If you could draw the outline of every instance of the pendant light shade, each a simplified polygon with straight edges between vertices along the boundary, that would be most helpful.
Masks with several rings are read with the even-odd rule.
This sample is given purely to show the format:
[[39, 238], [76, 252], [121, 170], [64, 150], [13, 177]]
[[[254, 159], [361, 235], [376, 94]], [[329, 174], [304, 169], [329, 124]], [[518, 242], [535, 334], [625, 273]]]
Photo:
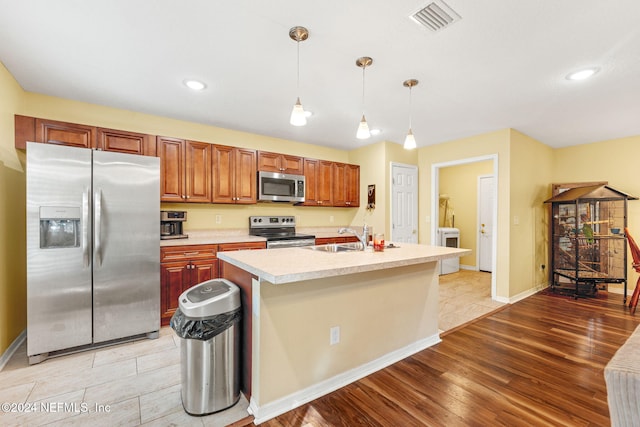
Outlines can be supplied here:
[[410, 128], [404, 142], [403, 148], [406, 149], [412, 149], [416, 148], [416, 141], [411, 128]]
[[294, 126], [302, 126], [306, 125], [306, 117], [305, 112], [300, 101], [300, 98], [298, 97], [296, 102], [293, 107], [290, 118], [290, 124]]
[[359, 139], [368, 139], [371, 135], [364, 113], [358, 127], [356, 137]]
[[416, 141], [412, 131], [412, 113], [411, 109], [412, 103], [412, 87], [418, 85], [418, 80], [414, 79], [410, 79], [403, 82], [403, 86], [408, 87], [410, 95], [409, 96], [409, 130], [405, 139], [404, 143], [403, 148], [408, 150], [417, 148]]
[[362, 80], [362, 106], [363, 112], [362, 117], [357, 130], [356, 138], [361, 139], [368, 139], [371, 135], [368, 124], [365, 117], [364, 111], [365, 101], [365, 69], [372, 64], [373, 60], [369, 57], [361, 57], [356, 60], [356, 65], [362, 68], [363, 75]]
[[297, 100], [293, 107], [290, 118], [290, 124], [294, 126], [304, 126], [307, 122], [305, 113], [301, 103], [299, 94], [300, 90], [300, 61], [299, 48], [300, 42], [305, 40], [309, 37], [309, 32], [305, 27], [297, 26], [290, 29], [289, 34], [291, 39], [297, 42]]

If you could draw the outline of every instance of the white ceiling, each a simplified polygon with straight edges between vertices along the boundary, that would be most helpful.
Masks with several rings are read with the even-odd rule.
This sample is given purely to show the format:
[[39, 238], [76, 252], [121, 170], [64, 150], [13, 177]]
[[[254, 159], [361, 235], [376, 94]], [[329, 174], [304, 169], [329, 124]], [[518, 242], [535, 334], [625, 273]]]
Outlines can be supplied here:
[[[463, 19], [434, 34], [410, 20], [409, 16], [432, 1], [407, 0], [190, 0], [186, 1], [164, 0], [0, 0], [0, 59], [25, 90], [55, 96], [347, 150], [383, 140], [402, 142], [409, 126], [409, 90], [401, 85], [409, 77], [421, 81], [413, 90], [413, 129], [419, 147], [509, 127], [514, 128], [554, 148], [640, 134], [640, 0], [445, 0]], [[300, 96], [304, 107], [314, 113], [305, 127], [292, 127], [287, 121], [296, 96], [296, 43], [288, 37], [289, 28], [299, 25], [309, 28], [310, 38], [300, 44]], [[382, 134], [365, 141], [354, 138], [362, 110], [362, 70], [354, 64], [360, 56], [371, 56], [374, 64], [366, 69], [365, 112], [371, 128], [381, 128]], [[599, 66], [600, 72], [589, 81], [575, 82], [564, 79], [569, 72], [588, 66]], [[208, 89], [197, 93], [184, 88], [183, 79], [192, 77], [206, 82]]]

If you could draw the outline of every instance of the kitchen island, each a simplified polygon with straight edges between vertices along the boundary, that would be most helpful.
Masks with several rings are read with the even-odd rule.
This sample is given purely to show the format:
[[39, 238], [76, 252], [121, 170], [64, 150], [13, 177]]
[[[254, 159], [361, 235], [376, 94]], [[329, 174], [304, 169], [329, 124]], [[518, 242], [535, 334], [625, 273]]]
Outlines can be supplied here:
[[469, 254], [470, 250], [403, 243], [382, 252], [359, 251], [331, 253], [304, 248], [290, 248], [220, 253], [221, 276], [239, 285], [243, 291], [243, 363], [242, 384], [243, 392], [250, 397], [250, 409], [259, 423], [330, 392], [439, 342], [438, 321], [438, 276], [440, 260]]

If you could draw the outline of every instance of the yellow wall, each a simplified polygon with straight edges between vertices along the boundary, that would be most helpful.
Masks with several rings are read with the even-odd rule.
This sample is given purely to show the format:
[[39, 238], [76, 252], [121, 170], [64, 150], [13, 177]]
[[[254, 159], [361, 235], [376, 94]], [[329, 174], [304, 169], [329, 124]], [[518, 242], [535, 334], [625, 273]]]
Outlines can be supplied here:
[[[260, 309], [253, 311], [253, 324], [257, 326], [259, 337], [254, 333], [254, 374], [252, 386], [252, 397], [261, 406], [355, 368], [422, 340], [438, 337], [437, 317], [438, 295], [436, 262], [395, 268], [278, 285], [263, 282], [254, 287], [254, 299], [257, 288], [260, 292]], [[340, 326], [340, 344], [329, 346], [329, 330], [335, 326]]]
[[26, 195], [26, 178], [19, 155], [14, 149], [14, 112], [22, 107], [24, 92], [1, 62], [0, 65], [0, 258], [0, 357], [26, 327], [26, 228], [25, 217]]
[[[554, 150], [553, 183], [607, 181], [613, 188], [640, 198], [640, 180], [638, 172], [640, 168], [640, 136], [623, 138], [570, 147]], [[628, 223], [629, 231], [636, 241], [640, 241], [640, 200], [628, 202]], [[628, 282], [632, 291], [639, 275], [628, 265]]]
[[510, 206], [509, 202], [510, 194], [510, 142], [511, 134], [509, 129], [497, 131], [435, 145], [420, 148], [418, 153], [421, 176], [420, 181], [419, 221], [420, 243], [429, 244], [431, 237], [431, 222], [427, 223], [426, 218], [431, 215], [431, 177], [432, 165], [497, 154], [498, 161], [497, 192], [498, 196], [497, 247], [498, 256], [496, 262], [496, 289], [498, 297], [507, 298], [511, 296], [509, 279], [510, 258], [517, 255], [517, 248], [511, 248], [509, 237], [510, 231], [508, 222]]
[[[360, 207], [354, 218], [352, 224], [359, 227], [365, 222], [373, 227], [373, 233], [385, 233], [388, 241], [391, 234], [391, 162], [418, 166], [417, 150], [404, 150], [401, 145], [388, 141], [379, 142], [349, 152], [350, 162], [361, 165], [360, 187], [361, 187]], [[376, 207], [372, 210], [366, 210], [368, 185], [375, 185], [376, 197]]]
[[[454, 221], [453, 226], [460, 230], [460, 248], [472, 249], [472, 253], [460, 258], [460, 264], [465, 266], [476, 267], [477, 250], [478, 218], [478, 176], [483, 175], [491, 175], [493, 171], [493, 162], [487, 160], [442, 168], [441, 167], [439, 178], [439, 194], [449, 196], [449, 208], [454, 214]], [[443, 227], [444, 210], [440, 208], [439, 223]]]
[[[511, 130], [510, 209], [510, 244], [511, 250], [510, 273], [510, 295], [514, 296], [527, 291], [536, 286], [542, 286], [548, 282], [548, 211], [544, 201], [551, 196], [549, 183], [552, 179], [553, 149], [515, 130]], [[543, 264], [546, 268], [542, 269]]]

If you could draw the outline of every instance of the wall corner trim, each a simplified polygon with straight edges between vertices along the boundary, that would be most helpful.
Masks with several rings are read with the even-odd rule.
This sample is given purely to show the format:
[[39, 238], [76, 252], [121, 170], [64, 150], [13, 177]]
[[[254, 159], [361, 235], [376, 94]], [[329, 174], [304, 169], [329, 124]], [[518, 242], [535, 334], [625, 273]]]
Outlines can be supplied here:
[[0, 357], [0, 373], [5, 366], [17, 350], [22, 344], [26, 339], [27, 332], [26, 327], [10, 345], [7, 349]]

